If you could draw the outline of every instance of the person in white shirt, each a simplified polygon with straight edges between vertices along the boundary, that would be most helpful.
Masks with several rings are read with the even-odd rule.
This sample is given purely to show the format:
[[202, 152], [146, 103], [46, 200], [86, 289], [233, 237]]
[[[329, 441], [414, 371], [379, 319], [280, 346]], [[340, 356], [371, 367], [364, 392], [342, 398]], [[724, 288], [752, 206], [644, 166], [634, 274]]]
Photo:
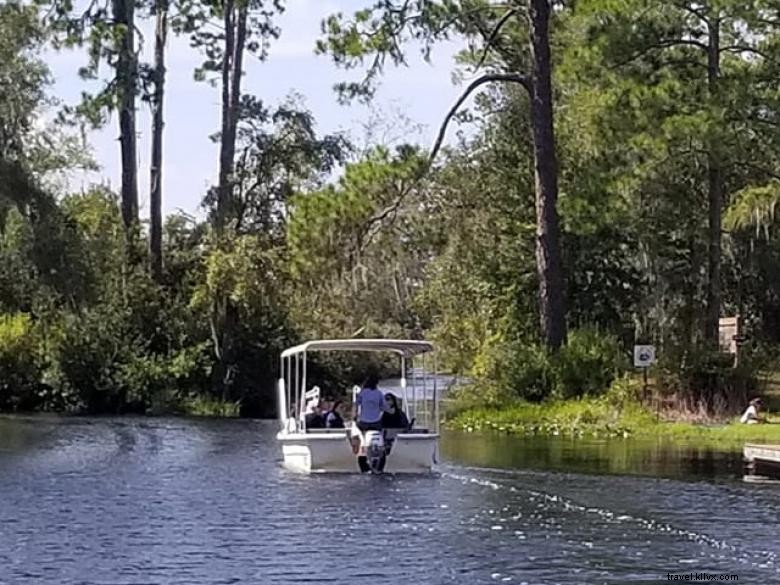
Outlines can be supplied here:
[[763, 405], [761, 398], [755, 398], [750, 401], [748, 406], [739, 421], [743, 424], [756, 424], [762, 421], [759, 416], [759, 413]]

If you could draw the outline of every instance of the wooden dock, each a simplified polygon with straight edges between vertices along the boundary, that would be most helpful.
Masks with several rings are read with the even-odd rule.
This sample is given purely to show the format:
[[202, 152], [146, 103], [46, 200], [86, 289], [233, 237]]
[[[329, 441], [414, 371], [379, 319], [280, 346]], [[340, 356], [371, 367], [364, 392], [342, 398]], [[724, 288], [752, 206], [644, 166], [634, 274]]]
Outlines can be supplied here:
[[747, 462], [759, 462], [774, 463], [780, 465], [780, 445], [745, 444], [744, 449], [744, 457]]
[[780, 478], [780, 445], [750, 444], [745, 444], [743, 451], [744, 458], [751, 473], [756, 476], [760, 476], [768, 478]]

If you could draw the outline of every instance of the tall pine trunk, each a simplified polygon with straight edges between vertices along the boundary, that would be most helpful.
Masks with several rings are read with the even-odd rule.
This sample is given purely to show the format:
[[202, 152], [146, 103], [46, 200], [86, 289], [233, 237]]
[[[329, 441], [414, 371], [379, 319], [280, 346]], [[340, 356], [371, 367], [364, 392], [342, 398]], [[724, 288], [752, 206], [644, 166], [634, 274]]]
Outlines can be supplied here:
[[225, 42], [222, 69], [222, 106], [219, 178], [216, 217], [217, 234], [221, 234], [231, 218], [231, 211], [233, 207], [233, 175], [241, 86], [243, 53], [245, 48], [247, 17], [247, 8], [244, 4], [237, 6], [233, 0], [225, 0], [224, 13]]
[[163, 114], [165, 74], [165, 48], [168, 24], [168, 0], [156, 0], [156, 15], [154, 77], [154, 93], [152, 101], [153, 115], [152, 146], [150, 172], [150, 263], [152, 275], [158, 283], [162, 281], [162, 143], [164, 123]]
[[[711, 140], [708, 150], [708, 272], [706, 310], [704, 331], [705, 343], [709, 346], [717, 349], [719, 341], [719, 323], [721, 303], [721, 256], [722, 228], [721, 223], [723, 203], [723, 175], [716, 144]], [[716, 104], [720, 73], [720, 20], [717, 11], [711, 17], [708, 23], [708, 88], [712, 107]]]
[[550, 5], [548, 0], [529, 0], [530, 30], [532, 55], [531, 108], [534, 149], [535, 184], [537, 224], [536, 257], [538, 273], [541, 329], [544, 342], [551, 351], [557, 351], [565, 342], [567, 333], [564, 297], [564, 284], [559, 221], [557, 209], [558, 188], [553, 116], [553, 104], [549, 34]]
[[121, 208], [123, 221], [130, 241], [134, 239], [134, 231], [137, 227], [138, 217], [137, 156], [136, 122], [135, 117], [135, 100], [137, 88], [137, 63], [135, 51], [135, 39], [134, 0], [113, 0], [112, 5], [113, 17], [116, 25], [122, 27], [121, 38], [116, 65], [116, 76], [118, 85], [121, 162]]
[[[219, 246], [224, 245], [225, 229], [233, 218], [236, 206], [234, 200], [234, 164], [240, 104], [243, 55], [246, 42], [248, 7], [245, 3], [236, 4], [233, 0], [225, 0], [224, 9], [225, 49], [222, 67], [222, 110], [219, 179], [215, 217], [215, 226]], [[215, 338], [218, 342], [217, 353], [220, 362], [218, 383], [221, 388], [223, 400], [230, 400], [234, 398], [231, 391], [234, 379], [236, 358], [235, 351], [235, 335], [238, 324], [238, 309], [224, 292], [218, 292], [214, 301], [212, 330], [215, 330]]]

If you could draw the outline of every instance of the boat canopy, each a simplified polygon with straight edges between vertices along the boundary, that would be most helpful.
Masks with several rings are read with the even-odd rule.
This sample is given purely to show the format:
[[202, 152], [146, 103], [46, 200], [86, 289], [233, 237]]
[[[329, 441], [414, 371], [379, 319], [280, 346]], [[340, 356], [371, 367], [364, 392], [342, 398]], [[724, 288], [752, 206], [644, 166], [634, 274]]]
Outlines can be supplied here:
[[403, 357], [409, 357], [433, 351], [434, 347], [430, 342], [414, 340], [378, 339], [339, 339], [335, 340], [314, 340], [286, 349], [280, 357], [287, 358], [306, 352], [317, 351], [366, 351], [377, 352], [388, 351], [393, 352]]

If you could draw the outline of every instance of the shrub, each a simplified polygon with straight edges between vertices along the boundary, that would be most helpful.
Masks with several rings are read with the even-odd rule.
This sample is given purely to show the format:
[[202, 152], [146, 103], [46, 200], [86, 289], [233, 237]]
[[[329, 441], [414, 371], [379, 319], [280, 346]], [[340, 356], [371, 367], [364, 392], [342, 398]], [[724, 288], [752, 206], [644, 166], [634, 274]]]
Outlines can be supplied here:
[[519, 398], [535, 402], [539, 402], [551, 394], [555, 387], [556, 379], [552, 364], [546, 351], [538, 345], [505, 341], [501, 336], [494, 336], [485, 343], [478, 354], [470, 376], [475, 380], [474, 391], [481, 393], [483, 404], [499, 404]]
[[760, 390], [757, 375], [761, 365], [759, 356], [743, 355], [735, 368], [733, 355], [696, 348], [683, 348], [665, 352], [657, 370], [657, 375], [660, 388], [676, 409], [686, 411], [700, 411], [710, 414], [720, 415], [739, 412], [744, 406], [749, 398]]
[[73, 394], [76, 408], [91, 413], [119, 413], [126, 399], [126, 389], [121, 386], [121, 369], [130, 351], [128, 346], [133, 343], [124, 336], [121, 319], [118, 315], [103, 311], [90, 310], [78, 315], [68, 315], [63, 320], [57, 333], [57, 342], [52, 352], [55, 383], [65, 392]]
[[618, 376], [626, 370], [626, 359], [616, 338], [592, 328], [587, 327], [570, 331], [567, 344], [553, 360], [557, 380], [556, 393], [562, 398], [600, 395], [604, 393]]
[[563, 399], [604, 394], [614, 380], [625, 370], [626, 360], [616, 339], [591, 328], [586, 328], [571, 331], [567, 345], [556, 355], [551, 355], [542, 345], [517, 341], [506, 341], [499, 335], [490, 338], [479, 351], [470, 375], [475, 381], [473, 387], [461, 391], [457, 397], [458, 402], [486, 405], [500, 405], [518, 399], [539, 402], [553, 395]]
[[172, 412], [182, 410], [183, 406], [198, 389], [206, 387], [211, 368], [211, 361], [207, 351], [207, 344], [203, 343], [163, 355], [144, 353], [132, 354], [127, 363], [121, 365], [119, 383], [127, 389], [127, 401], [136, 411], [159, 413]]
[[36, 334], [30, 317], [27, 313], [0, 314], [0, 410], [30, 410], [38, 407], [41, 373], [41, 361], [38, 355]]

